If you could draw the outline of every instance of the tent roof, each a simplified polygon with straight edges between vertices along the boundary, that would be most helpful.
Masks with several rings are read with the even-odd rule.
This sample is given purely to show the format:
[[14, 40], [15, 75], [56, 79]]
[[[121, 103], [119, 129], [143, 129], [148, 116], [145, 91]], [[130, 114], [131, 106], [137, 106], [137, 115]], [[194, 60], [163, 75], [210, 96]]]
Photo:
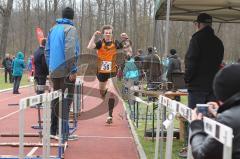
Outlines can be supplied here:
[[[195, 20], [197, 15], [200, 13], [204, 12], [209, 14], [213, 17], [213, 21], [215, 22], [232, 23], [240, 23], [240, 0], [171, 0], [170, 20], [177, 21], [191, 21]], [[155, 4], [156, 10], [155, 19], [158, 20], [165, 20], [166, 16], [167, 0], [155, 0]]]

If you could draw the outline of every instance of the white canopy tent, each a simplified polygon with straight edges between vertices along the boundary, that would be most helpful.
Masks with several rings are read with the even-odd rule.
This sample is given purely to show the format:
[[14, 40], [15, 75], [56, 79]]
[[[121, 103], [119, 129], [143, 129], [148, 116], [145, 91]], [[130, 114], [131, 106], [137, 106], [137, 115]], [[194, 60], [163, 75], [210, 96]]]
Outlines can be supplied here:
[[[226, 23], [240, 23], [240, 0], [171, 0], [171, 7], [170, 20], [177, 21], [191, 21], [195, 20], [197, 15], [200, 13], [204, 12], [209, 14], [213, 17], [213, 21], [215, 22]], [[155, 12], [156, 10], [155, 19], [158, 20], [162, 20], [166, 19], [167, 1], [168, 0], [155, 0]]]

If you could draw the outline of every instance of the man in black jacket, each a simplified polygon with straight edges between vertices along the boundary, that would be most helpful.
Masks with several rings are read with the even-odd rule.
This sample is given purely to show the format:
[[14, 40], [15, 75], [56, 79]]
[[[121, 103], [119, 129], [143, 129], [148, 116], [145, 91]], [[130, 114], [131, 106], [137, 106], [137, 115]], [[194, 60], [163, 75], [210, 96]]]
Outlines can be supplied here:
[[148, 50], [148, 54], [143, 60], [143, 67], [144, 71], [146, 71], [147, 78], [147, 82], [149, 83], [154, 82], [159, 82], [161, 81], [162, 69], [161, 60], [159, 56], [155, 53], [153, 47], [149, 47]]
[[[213, 84], [214, 93], [217, 99], [219, 104], [215, 102], [209, 102], [209, 113], [215, 117], [217, 121], [233, 129], [232, 155], [232, 159], [240, 159], [240, 122], [239, 118], [240, 110], [240, 73], [239, 75], [240, 69], [240, 64], [234, 64], [225, 67], [216, 74]], [[222, 159], [223, 153], [223, 144], [222, 144], [212, 137], [207, 135], [204, 131], [204, 127], [202, 119], [202, 113], [197, 114], [195, 109], [192, 115], [192, 121], [190, 126], [192, 131], [192, 136], [191, 134], [190, 140], [193, 156], [196, 159]]]
[[[215, 100], [215, 96], [214, 96], [212, 88], [213, 80], [215, 75], [218, 71], [222, 62], [224, 53], [224, 47], [222, 42], [214, 33], [214, 31], [211, 26], [212, 24], [212, 17], [206, 13], [202, 13], [198, 15], [197, 19], [194, 23], [197, 32], [192, 36], [187, 53], [185, 57], [185, 75], [184, 79], [186, 84], [188, 88], [188, 106], [193, 109], [196, 107], [196, 104], [200, 104]], [[185, 148], [178, 154], [182, 157], [186, 157], [187, 152]], [[185, 135], [187, 142], [188, 134]]]
[[194, 22], [197, 32], [193, 35], [189, 45], [189, 48], [185, 57], [185, 81], [188, 87], [188, 91], [189, 95], [188, 100], [188, 106], [193, 109], [197, 103], [204, 103], [215, 100], [215, 98], [213, 94], [212, 85], [214, 77], [220, 68], [220, 64], [222, 63], [224, 52], [224, 47], [222, 42], [214, 33], [214, 31], [211, 26], [212, 24], [212, 17], [206, 13], [202, 13], [196, 18], [198, 19]]
[[[43, 39], [41, 43], [41, 46], [38, 48], [34, 54], [35, 73], [35, 77], [34, 77], [36, 81], [37, 85], [44, 85], [46, 84], [46, 80], [49, 73], [45, 58], [44, 50], [45, 50], [46, 39]], [[41, 90], [37, 90], [37, 94], [40, 94], [45, 92]]]
[[168, 68], [167, 77], [168, 81], [172, 82], [173, 81], [172, 78], [172, 73], [178, 73], [182, 72], [181, 69], [181, 62], [177, 54], [175, 53], [177, 53], [175, 49], [171, 49], [170, 52], [169, 61]]
[[6, 54], [6, 56], [2, 63], [3, 66], [5, 70], [5, 83], [7, 83], [7, 74], [9, 74], [9, 82], [12, 83], [13, 82], [12, 77], [12, 59], [11, 59], [9, 54]]

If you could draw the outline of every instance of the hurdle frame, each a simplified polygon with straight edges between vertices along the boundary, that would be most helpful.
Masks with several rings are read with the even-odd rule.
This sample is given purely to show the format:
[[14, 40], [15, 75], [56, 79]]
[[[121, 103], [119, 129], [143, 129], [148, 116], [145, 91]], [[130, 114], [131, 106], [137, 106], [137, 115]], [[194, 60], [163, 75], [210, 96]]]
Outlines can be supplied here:
[[[51, 100], [58, 98], [59, 98], [59, 102], [60, 101], [62, 101], [62, 91], [58, 90], [50, 93], [45, 93], [34, 96], [27, 97], [20, 100], [19, 105], [19, 135], [18, 133], [19, 139], [19, 143], [12, 143], [12, 145], [16, 144], [16, 146], [19, 146], [19, 154], [18, 156], [8, 155], [0, 155], [0, 158], [21, 159], [29, 158], [34, 159], [50, 159], [48, 158], [57, 159], [61, 159], [63, 155], [63, 149], [64, 145], [60, 139], [58, 143], [59, 144], [50, 144], [50, 128], [51, 104]], [[44, 113], [43, 112], [44, 117], [43, 126], [43, 136], [42, 143], [24, 143], [24, 129], [25, 123], [24, 119], [25, 109], [31, 106], [40, 103], [45, 103], [45, 107], [43, 107]], [[35, 146], [39, 147], [43, 147], [43, 150], [42, 157], [36, 156], [25, 156], [24, 153], [24, 146], [25, 148], [27, 144], [28, 147], [35, 147]], [[53, 145], [58, 148], [58, 156], [50, 156], [50, 149]], [[61, 137], [61, 130], [62, 124], [61, 119], [59, 119], [59, 134]], [[59, 105], [60, 111], [61, 111], [62, 104], [60, 103], [60, 107]], [[10, 144], [6, 146], [11, 146], [11, 142]], [[31, 134], [28, 135], [31, 136]], [[38, 136], [33, 136], [36, 137]]]
[[[192, 121], [191, 115], [192, 117], [192, 109], [181, 103], [161, 95], [159, 97], [159, 106], [157, 114], [158, 121], [157, 129], [157, 133], [155, 149], [155, 159], [159, 158], [158, 157], [158, 154], [160, 126], [160, 113], [162, 112], [161, 108], [165, 107], [173, 113], [172, 115], [173, 115], [171, 119], [167, 118], [164, 122], [162, 122], [167, 128], [167, 135], [166, 148], [165, 159], [171, 159], [172, 157], [173, 129], [174, 124], [173, 122], [174, 118], [177, 113], [184, 117], [188, 122]], [[205, 117], [203, 117], [204, 128], [204, 132], [206, 133], [223, 144], [224, 149], [223, 154], [223, 159], [227, 159], [231, 158], [232, 154], [232, 148], [233, 132], [232, 128], [229, 127], [209, 118]], [[188, 159], [192, 158], [191, 150], [191, 146], [189, 142], [188, 147], [189, 145], [188, 154]], [[162, 159], [163, 157], [163, 152], [160, 148], [160, 153]]]
[[73, 122], [71, 128], [70, 125], [70, 121], [69, 124], [69, 134], [72, 135], [77, 129], [78, 117], [82, 109], [83, 101], [82, 99], [83, 93], [82, 91], [83, 83], [80, 79], [81, 78], [77, 78], [76, 82], [75, 83], [75, 90], [73, 104]]

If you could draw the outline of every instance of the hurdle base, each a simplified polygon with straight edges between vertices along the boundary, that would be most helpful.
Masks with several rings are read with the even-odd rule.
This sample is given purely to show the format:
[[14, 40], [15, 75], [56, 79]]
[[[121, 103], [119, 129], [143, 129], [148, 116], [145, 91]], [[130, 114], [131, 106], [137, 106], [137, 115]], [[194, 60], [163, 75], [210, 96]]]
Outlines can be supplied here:
[[[19, 137], [19, 134], [17, 133], [2, 133], [1, 135], [0, 133], [0, 137]], [[26, 133], [25, 132], [24, 137], [40, 137], [39, 133]]]
[[[0, 159], [20, 159], [18, 156], [8, 155], [0, 155]], [[38, 156], [28, 156], [24, 157], [24, 159], [42, 159], [42, 157]], [[56, 156], [50, 156], [50, 158], [48, 159], [63, 159], [63, 157], [60, 158]]]
[[[23, 143], [24, 147], [43, 147], [43, 144], [41, 143], [24, 143], [24, 145]], [[19, 145], [19, 142], [14, 143], [14, 142], [10, 143], [0, 143], [0, 146], [13, 147], [19, 147], [20, 143]], [[67, 145], [63, 144], [59, 145], [58, 143], [51, 143], [50, 145], [51, 147], [55, 147], [64, 146], [64, 147]]]
[[[145, 132], [144, 137], [156, 137], [156, 129], [154, 129], [154, 131], [151, 129], [149, 129]], [[179, 129], [174, 129], [173, 136], [174, 138], [179, 139], [180, 139], [180, 134]], [[167, 131], [165, 130], [164, 130], [164, 135], [165, 139], [167, 135]], [[161, 133], [160, 131], [160, 135], [161, 137]]]

